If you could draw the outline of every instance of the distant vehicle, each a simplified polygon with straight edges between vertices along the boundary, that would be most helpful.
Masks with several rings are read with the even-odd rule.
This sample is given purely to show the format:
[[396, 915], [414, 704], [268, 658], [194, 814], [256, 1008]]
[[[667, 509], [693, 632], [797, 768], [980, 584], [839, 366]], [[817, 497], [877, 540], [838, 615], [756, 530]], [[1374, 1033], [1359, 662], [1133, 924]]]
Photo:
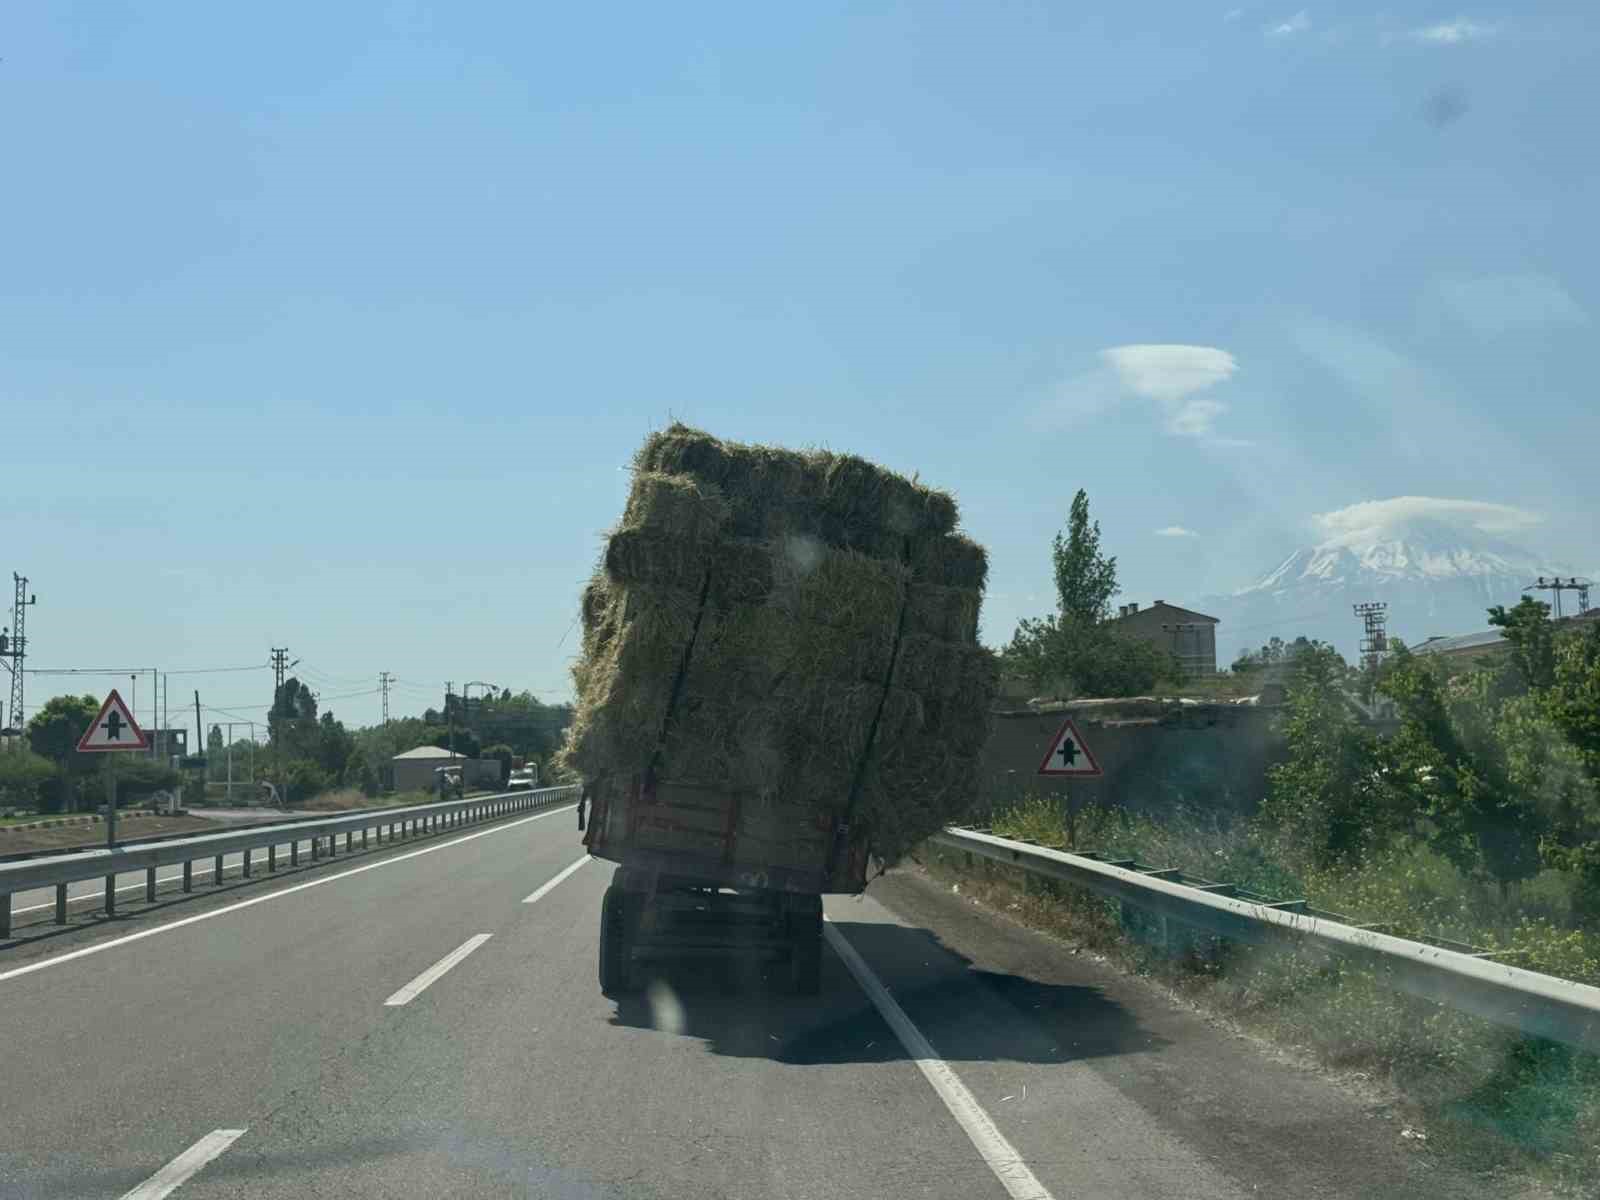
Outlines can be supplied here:
[[458, 797], [464, 795], [464, 788], [461, 768], [457, 766], [441, 767], [435, 769], [435, 789], [442, 799], [453, 794]]
[[536, 765], [516, 769], [511, 772], [507, 782], [508, 788], [512, 790], [523, 790], [538, 787], [538, 778]]

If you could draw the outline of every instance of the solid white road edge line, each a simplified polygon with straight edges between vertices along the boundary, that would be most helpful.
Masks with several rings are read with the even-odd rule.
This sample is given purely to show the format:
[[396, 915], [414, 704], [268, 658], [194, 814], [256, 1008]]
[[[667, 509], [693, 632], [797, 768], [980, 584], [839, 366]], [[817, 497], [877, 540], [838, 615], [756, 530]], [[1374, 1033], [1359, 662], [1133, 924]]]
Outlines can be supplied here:
[[950, 1066], [938, 1056], [930, 1042], [912, 1022], [847, 939], [825, 918], [823, 934], [898, 1038], [915, 1063], [1013, 1200], [1054, 1200], [1051, 1194], [1034, 1175]]
[[224, 1151], [247, 1131], [243, 1129], [219, 1129], [207, 1134], [167, 1164], [151, 1178], [123, 1195], [119, 1200], [162, 1200]]
[[563, 870], [524, 899], [522, 904], [531, 904], [537, 902], [588, 862], [593, 860], [587, 854]]
[[0, 973], [0, 982], [19, 977], [220, 916], [363, 873], [391, 866], [419, 856], [453, 847], [469, 841], [507, 831], [528, 822], [575, 810], [576, 804], [539, 813], [473, 833], [446, 842], [428, 846], [321, 878], [311, 880], [131, 934], [44, 959]]
[[493, 935], [486, 933], [481, 933], [474, 936], [416, 977], [384, 1001], [385, 1006], [392, 1007], [405, 1006], [489, 939]]

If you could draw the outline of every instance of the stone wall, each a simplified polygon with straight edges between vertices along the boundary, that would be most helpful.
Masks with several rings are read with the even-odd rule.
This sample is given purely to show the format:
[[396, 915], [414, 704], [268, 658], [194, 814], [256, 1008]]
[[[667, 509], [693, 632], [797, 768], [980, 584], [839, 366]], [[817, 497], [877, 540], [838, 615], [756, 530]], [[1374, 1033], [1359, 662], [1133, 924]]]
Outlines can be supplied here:
[[[979, 818], [1030, 793], [1060, 795], [1075, 808], [1092, 803], [1157, 814], [1182, 806], [1245, 815], [1254, 811], [1265, 793], [1268, 768], [1282, 757], [1282, 741], [1273, 728], [1280, 710], [1277, 706], [1128, 699], [1069, 701], [997, 712], [983, 759]], [[1099, 778], [1067, 779], [1038, 776], [1037, 772], [1065, 719], [1070, 717], [1104, 775]]]

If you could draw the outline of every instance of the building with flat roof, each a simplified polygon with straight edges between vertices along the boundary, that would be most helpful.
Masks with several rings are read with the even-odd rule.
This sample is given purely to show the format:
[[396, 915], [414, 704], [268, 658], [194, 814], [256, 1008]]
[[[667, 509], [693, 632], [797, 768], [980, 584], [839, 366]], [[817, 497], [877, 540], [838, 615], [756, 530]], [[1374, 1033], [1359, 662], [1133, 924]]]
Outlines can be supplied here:
[[1186, 677], [1214, 675], [1217, 669], [1215, 631], [1220, 619], [1156, 599], [1147, 609], [1135, 603], [1120, 605], [1118, 615], [1107, 623], [1119, 634], [1148, 642], [1176, 657]]

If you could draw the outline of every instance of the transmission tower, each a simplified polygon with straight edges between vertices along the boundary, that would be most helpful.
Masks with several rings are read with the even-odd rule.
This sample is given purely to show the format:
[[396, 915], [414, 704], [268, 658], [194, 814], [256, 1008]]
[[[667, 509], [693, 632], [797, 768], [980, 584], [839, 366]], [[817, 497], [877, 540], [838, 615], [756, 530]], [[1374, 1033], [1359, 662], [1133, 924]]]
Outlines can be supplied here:
[[24, 716], [24, 661], [26, 650], [25, 621], [27, 607], [36, 603], [36, 596], [30, 596], [27, 592], [28, 579], [13, 572], [15, 591], [13, 618], [10, 630], [0, 635], [0, 658], [11, 659], [6, 665], [12, 674], [9, 712], [11, 727], [21, 732]]
[[1565, 590], [1577, 592], [1579, 614], [1589, 611], [1589, 590], [1591, 586], [1591, 580], [1572, 577], [1564, 580], [1558, 576], [1548, 579], [1542, 576], [1529, 586], [1530, 590], [1543, 590], [1552, 592], [1554, 597], [1553, 616], [1559, 620], [1563, 615], [1562, 594]]
[[380, 688], [382, 695], [382, 721], [386, 727], [389, 723], [389, 686], [392, 672], [384, 671], [380, 673]]
[[1379, 665], [1387, 651], [1386, 622], [1387, 603], [1383, 602], [1368, 602], [1354, 605], [1353, 612], [1364, 621], [1364, 636], [1360, 646], [1363, 662], [1367, 669], [1372, 670]]

